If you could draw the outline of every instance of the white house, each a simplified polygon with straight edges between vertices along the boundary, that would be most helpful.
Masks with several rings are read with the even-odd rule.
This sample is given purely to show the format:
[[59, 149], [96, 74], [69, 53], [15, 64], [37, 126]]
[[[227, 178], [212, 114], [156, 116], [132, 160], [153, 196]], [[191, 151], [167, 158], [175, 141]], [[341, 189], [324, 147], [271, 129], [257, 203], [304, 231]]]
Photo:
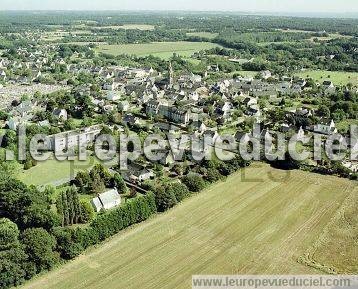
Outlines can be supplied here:
[[108, 92], [107, 97], [106, 96], [107, 100], [112, 101], [116, 101], [120, 100], [121, 96], [121, 94], [117, 92], [113, 91], [109, 91], [111, 92]]
[[197, 121], [193, 121], [192, 125], [195, 131], [200, 134], [204, 133], [207, 129], [207, 127], [204, 123], [203, 121], [199, 120]]
[[304, 131], [302, 127], [303, 126], [301, 126], [297, 134], [297, 139], [301, 141], [304, 139], [305, 135]]
[[123, 112], [127, 112], [129, 110], [130, 106], [129, 102], [127, 101], [120, 101], [118, 105], [118, 109]]
[[147, 77], [155, 71], [152, 69], [145, 69], [137, 68], [139, 69], [132, 68], [134, 69], [128, 69], [126, 72], [127, 76], [131, 77], [132, 78], [140, 78]]
[[63, 151], [67, 149], [80, 146], [79, 144], [87, 146], [87, 145], [91, 144], [100, 133], [102, 129], [102, 127], [98, 125], [92, 126], [84, 129], [65, 132], [53, 135], [50, 136], [51, 150], [58, 152]]
[[333, 81], [329, 81], [327, 80], [323, 82], [322, 87], [326, 93], [334, 93], [335, 91], [335, 87], [333, 83], [331, 82]]
[[337, 129], [333, 120], [330, 121], [330, 122], [318, 124], [314, 125], [313, 130], [314, 132], [322, 134], [329, 135], [336, 133], [337, 133]]
[[258, 99], [254, 97], [248, 97], [246, 98], [245, 98], [243, 102], [244, 102], [244, 105], [245, 103], [247, 107], [254, 106], [252, 105], [257, 105], [258, 103]]
[[115, 188], [101, 194], [95, 198], [92, 199], [91, 203], [96, 212], [100, 212], [102, 209], [107, 210], [115, 207], [121, 204], [121, 197], [117, 189]]
[[128, 170], [125, 172], [123, 172], [123, 178], [128, 181], [133, 182], [142, 182], [146, 180], [148, 180], [154, 177], [155, 176], [153, 172], [149, 169], [139, 164], [136, 163], [132, 163], [128, 165]]
[[266, 79], [266, 80], [272, 76], [272, 73], [268, 70], [264, 70], [266, 71], [262, 71], [260, 74], [261, 78]]
[[10, 130], [16, 131], [18, 127], [21, 123], [23, 123], [22, 119], [19, 117], [12, 117], [7, 121], [7, 125]]
[[6, 70], [1, 70], [0, 68], [0, 80], [6, 80], [7, 75], [5, 71]]
[[199, 96], [198, 92], [194, 91], [195, 92], [190, 92], [188, 96], [188, 99], [193, 101], [197, 101], [199, 100]]
[[226, 103], [222, 106], [221, 110], [223, 114], [223, 116], [224, 118], [228, 118], [229, 117], [231, 112], [233, 108], [233, 104], [230, 102], [224, 102]]
[[335, 88], [335, 87], [332, 81], [327, 80], [323, 82], [322, 86], [324, 89], [328, 89]]
[[58, 109], [54, 109], [53, 114], [54, 117], [60, 121], [66, 121], [68, 118], [68, 114], [66, 110], [67, 109], [62, 109], [56, 108]]
[[342, 165], [351, 171], [351, 172], [356, 173], [358, 172], [358, 162], [354, 161], [345, 161], [341, 163], [343, 164]]

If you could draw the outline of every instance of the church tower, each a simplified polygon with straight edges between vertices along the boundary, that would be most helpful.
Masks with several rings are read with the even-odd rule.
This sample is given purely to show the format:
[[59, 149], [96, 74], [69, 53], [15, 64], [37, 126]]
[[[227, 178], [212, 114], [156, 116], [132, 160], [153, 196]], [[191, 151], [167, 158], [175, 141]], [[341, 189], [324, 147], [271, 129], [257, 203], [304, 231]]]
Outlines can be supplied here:
[[169, 84], [172, 85], [174, 84], [174, 73], [173, 69], [172, 64], [173, 63], [169, 62]]

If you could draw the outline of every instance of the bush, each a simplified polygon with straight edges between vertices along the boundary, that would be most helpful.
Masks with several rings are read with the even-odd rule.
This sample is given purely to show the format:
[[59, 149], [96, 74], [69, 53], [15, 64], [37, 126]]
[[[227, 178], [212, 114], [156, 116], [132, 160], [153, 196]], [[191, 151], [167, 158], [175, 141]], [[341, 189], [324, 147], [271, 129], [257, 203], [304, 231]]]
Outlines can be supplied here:
[[82, 245], [75, 240], [74, 230], [70, 228], [56, 228], [53, 232], [54, 237], [56, 238], [57, 244], [56, 250], [59, 252], [61, 257], [68, 260], [72, 259], [76, 257], [83, 252], [84, 249]]
[[190, 195], [190, 193], [186, 185], [182, 183], [176, 182], [178, 183], [172, 183], [168, 185], [167, 190], [168, 190], [172, 191], [175, 196], [176, 200], [179, 202], [183, 201], [182, 200]]
[[88, 201], [84, 200], [80, 200], [80, 218], [81, 222], [86, 223], [92, 221], [95, 216], [95, 214], [94, 210], [92, 206]]
[[234, 170], [232, 166], [228, 163], [226, 163], [222, 162], [219, 167], [218, 170], [221, 175], [226, 177], [227, 176], [228, 176], [234, 172]]
[[128, 190], [127, 186], [123, 178], [120, 174], [116, 173], [115, 173], [113, 177], [113, 184], [118, 190], [120, 194], [125, 194], [129, 191]]
[[3, 251], [0, 250], [0, 288], [5, 289], [20, 285], [25, 281], [25, 278], [29, 278], [36, 274], [36, 273], [27, 262], [27, 256], [24, 252], [20, 246], [15, 246], [10, 249]]
[[95, 218], [89, 226], [94, 230], [95, 230], [94, 234], [98, 236], [99, 241], [103, 240], [117, 233], [121, 230], [133, 224], [138, 223], [147, 219], [153, 214], [157, 211], [154, 194], [148, 193], [147, 195], [136, 198], [113, 210], [107, 211], [102, 214], [98, 215], [96, 219]]
[[178, 202], [174, 193], [173, 190], [168, 189], [163, 187], [158, 187], [155, 194], [156, 198], [155, 197], [156, 203], [156, 205], [159, 212], [163, 212], [175, 206], [177, 203]]
[[204, 189], [205, 187], [205, 182], [201, 176], [196, 174], [188, 174], [190, 175], [186, 175], [182, 180], [183, 182], [191, 192], [198, 192]]
[[3, 250], [11, 248], [17, 241], [18, 243], [19, 231], [17, 225], [8, 219], [2, 218], [4, 219], [0, 219], [0, 250]]
[[56, 246], [56, 242], [55, 238], [42, 228], [35, 228], [31, 229], [28, 229], [24, 231], [21, 237], [21, 242], [24, 246], [24, 250], [29, 257], [29, 261], [34, 264], [37, 273], [38, 273], [44, 270], [48, 270], [52, 268], [58, 260], [58, 257], [54, 250]]
[[219, 181], [222, 177], [222, 176], [217, 169], [213, 168], [209, 168], [207, 171], [206, 180], [211, 183], [213, 183]]

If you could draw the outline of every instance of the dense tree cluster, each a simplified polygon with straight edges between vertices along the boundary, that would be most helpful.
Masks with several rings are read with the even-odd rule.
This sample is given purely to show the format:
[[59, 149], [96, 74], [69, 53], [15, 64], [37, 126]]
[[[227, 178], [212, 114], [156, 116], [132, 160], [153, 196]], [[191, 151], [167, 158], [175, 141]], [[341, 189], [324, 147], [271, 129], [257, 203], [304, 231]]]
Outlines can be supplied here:
[[57, 200], [56, 205], [58, 214], [60, 215], [62, 226], [70, 226], [76, 224], [83, 223], [87, 223], [93, 216], [94, 212], [92, 207], [88, 205], [88, 202], [80, 202], [78, 192], [76, 187], [73, 186], [61, 193]]
[[156, 207], [154, 194], [148, 193], [147, 195], [138, 197], [127, 202], [119, 207], [103, 213], [99, 215], [90, 223], [89, 227], [79, 228], [57, 228], [54, 230], [54, 234], [57, 240], [57, 249], [63, 258], [70, 259], [78, 255], [89, 246], [94, 245], [115, 234], [131, 225], [141, 222], [147, 219], [157, 211]]
[[[51, 198], [54, 192], [48, 188], [41, 192], [33, 187], [29, 187], [9, 176], [0, 180], [0, 288], [8, 288], [20, 284], [25, 280], [45, 270], [49, 270], [63, 258], [70, 259], [76, 256], [89, 246], [96, 244], [108, 237], [133, 224], [146, 220], [157, 211], [154, 194], [150, 193], [146, 195], [137, 197], [128, 201], [118, 208], [101, 213], [95, 217], [93, 210], [89, 202], [80, 202], [76, 187], [71, 187], [60, 194], [56, 202], [57, 210], [52, 207]], [[118, 185], [126, 188], [122, 178], [116, 176], [115, 181]], [[70, 226], [75, 224], [89, 222], [89, 226], [77, 227]], [[103, 169], [95, 166], [94, 171], [101, 173]], [[2, 170], [2, 175], [6, 172]]]
[[120, 174], [116, 173], [112, 175], [107, 168], [100, 164], [96, 164], [90, 171], [82, 171], [78, 172], [73, 182], [73, 183], [79, 190], [81, 194], [98, 194], [103, 193], [106, 187], [116, 187], [120, 194], [124, 194], [128, 192], [128, 189], [125, 183], [123, 178]]

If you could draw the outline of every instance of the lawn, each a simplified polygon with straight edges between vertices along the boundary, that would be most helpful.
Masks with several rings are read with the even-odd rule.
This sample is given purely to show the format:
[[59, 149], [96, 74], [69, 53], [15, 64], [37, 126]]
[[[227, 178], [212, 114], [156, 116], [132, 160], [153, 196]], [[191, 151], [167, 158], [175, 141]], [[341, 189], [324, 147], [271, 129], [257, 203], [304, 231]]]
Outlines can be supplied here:
[[351, 126], [354, 125], [358, 126], [358, 120], [356, 119], [347, 119], [338, 123], [336, 126], [338, 130], [338, 131], [349, 132]]
[[304, 78], [311, 78], [316, 81], [321, 83], [326, 80], [330, 80], [336, 85], [345, 85], [349, 83], [351, 83], [354, 85], [358, 85], [358, 73], [352, 72], [329, 71], [321, 70], [316, 70], [312, 71], [306, 70], [308, 71], [303, 71], [296, 74], [298, 76]]
[[206, 42], [187, 42], [184, 41], [180, 42], [159, 42], [139, 44], [108, 45], [100, 45], [95, 51], [114, 55], [127, 54], [139, 56], [146, 56], [151, 55], [159, 57], [163, 59], [168, 59], [175, 53], [184, 57], [190, 57], [196, 52], [208, 49], [219, 46], [218, 45]]
[[101, 161], [94, 157], [89, 156], [86, 161], [81, 161], [77, 160], [71, 161], [59, 161], [55, 159], [50, 159], [46, 161], [42, 162], [38, 162], [36, 166], [28, 170], [21, 170], [18, 174], [18, 179], [28, 185], [43, 186], [48, 185], [52, 185], [57, 186], [70, 181], [74, 177], [78, 171], [91, 169], [90, 168]]
[[[71, 262], [26, 284], [23, 288], [65, 289], [70, 288], [190, 288], [192, 274], [315, 274], [322, 272], [312, 267], [299, 263], [299, 259], [317, 240], [324, 230], [329, 230], [332, 219], [350, 194], [358, 193], [356, 183], [334, 177], [318, 175], [300, 171], [285, 172], [273, 169], [267, 165], [256, 164], [249, 168], [228, 178], [225, 182], [217, 183], [201, 193], [185, 201], [172, 210], [122, 232], [96, 248], [91, 248], [83, 255]], [[327, 252], [323, 250], [321, 254], [330, 257], [330, 266], [335, 266], [335, 256], [344, 253], [339, 250]], [[354, 250], [348, 250], [345, 258], [355, 261]], [[345, 241], [353, 242], [354, 234]]]

